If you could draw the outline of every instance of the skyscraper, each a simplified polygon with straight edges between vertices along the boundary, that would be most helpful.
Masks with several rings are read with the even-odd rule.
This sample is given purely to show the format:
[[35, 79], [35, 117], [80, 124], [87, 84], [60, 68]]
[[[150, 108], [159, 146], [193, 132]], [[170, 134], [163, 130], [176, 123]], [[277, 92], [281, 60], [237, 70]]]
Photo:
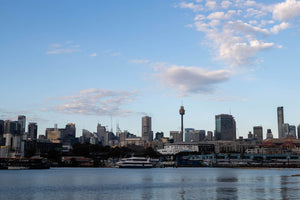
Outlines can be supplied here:
[[36, 140], [37, 138], [37, 129], [38, 127], [36, 123], [29, 123], [28, 126], [28, 135], [30, 139], [31, 137], [31, 140]]
[[142, 117], [142, 139], [147, 142], [149, 142], [153, 141], [153, 135], [151, 121], [151, 117], [147, 116], [143, 116], [145, 117]]
[[19, 115], [18, 118], [18, 122], [21, 126], [21, 134], [25, 134], [26, 122], [26, 116], [22, 115]]
[[258, 140], [256, 141], [258, 141], [262, 142], [263, 140], [263, 127], [261, 126], [254, 126], [253, 129], [254, 138]]
[[297, 134], [299, 140], [300, 138], [300, 125], [298, 125], [297, 130]]
[[278, 128], [278, 137], [279, 139], [285, 137], [284, 134], [283, 128], [284, 120], [284, 114], [283, 107], [277, 107], [277, 112]]
[[236, 123], [232, 115], [222, 114], [220, 115], [216, 115], [215, 118], [216, 130], [215, 134], [216, 140], [227, 140], [234, 141], [236, 138]]

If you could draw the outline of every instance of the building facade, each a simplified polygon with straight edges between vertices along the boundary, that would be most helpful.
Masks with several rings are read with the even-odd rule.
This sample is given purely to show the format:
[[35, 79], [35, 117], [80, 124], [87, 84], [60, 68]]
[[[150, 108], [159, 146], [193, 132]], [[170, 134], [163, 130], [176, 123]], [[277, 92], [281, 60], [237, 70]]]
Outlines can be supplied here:
[[234, 141], [236, 138], [236, 124], [235, 120], [232, 115], [222, 114], [220, 115], [216, 115], [215, 118], [216, 130], [215, 134], [216, 140], [225, 140]]
[[36, 140], [37, 138], [37, 132], [38, 128], [37, 123], [29, 123], [28, 126], [28, 135], [31, 140]]
[[283, 107], [277, 107], [277, 112], [278, 128], [278, 137], [279, 139], [285, 137], [284, 134], [283, 128], [284, 120], [284, 112]]
[[263, 140], [263, 127], [261, 126], [254, 126], [253, 129], [254, 138], [260, 142], [264, 141]]
[[151, 117], [147, 116], [143, 116], [145, 117], [142, 117], [142, 139], [147, 142], [152, 142], [153, 140], [153, 134], [152, 130]]

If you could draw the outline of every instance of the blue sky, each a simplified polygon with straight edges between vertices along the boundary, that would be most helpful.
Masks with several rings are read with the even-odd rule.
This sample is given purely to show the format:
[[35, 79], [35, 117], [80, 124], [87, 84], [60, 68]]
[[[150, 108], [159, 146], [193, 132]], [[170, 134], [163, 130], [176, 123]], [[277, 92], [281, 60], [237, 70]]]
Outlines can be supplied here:
[[300, 64], [299, 51], [300, 42], [299, 38], [300, 0], [273, 1], [225, 0], [221, 1], [205, 0], [183, 1], [140, 0], [132, 1], [112, 0], [114, 1], [0, 1], [0, 56], [0, 88], [2, 94], [0, 100], [0, 119], [16, 119], [17, 115], [24, 114], [30, 122], [37, 122], [39, 126], [38, 134], [44, 134], [45, 128], [52, 127], [55, 122], [61, 127], [70, 122], [75, 123], [79, 137], [83, 128], [94, 131], [98, 122], [111, 128], [111, 120], [115, 131], [117, 121], [121, 129], [140, 135], [141, 129], [141, 117], [149, 114], [152, 118], [152, 128], [154, 132], [163, 131], [168, 136], [170, 130], [179, 130], [180, 123], [179, 108], [182, 102], [186, 108], [185, 127], [213, 131], [215, 127], [215, 114], [230, 113], [236, 118], [238, 135], [246, 137], [253, 126], [262, 125], [265, 133], [269, 127], [277, 138], [277, 125], [276, 110], [277, 106], [284, 106], [285, 122], [295, 125], [300, 124], [299, 116], [300, 110], [298, 98], [300, 81], [298, 77]]

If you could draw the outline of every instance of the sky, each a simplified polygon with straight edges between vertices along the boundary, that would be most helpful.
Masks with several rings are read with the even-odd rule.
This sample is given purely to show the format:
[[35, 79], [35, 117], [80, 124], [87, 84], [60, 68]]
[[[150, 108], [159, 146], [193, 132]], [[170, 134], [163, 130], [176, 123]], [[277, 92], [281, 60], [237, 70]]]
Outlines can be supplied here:
[[153, 132], [162, 131], [169, 137], [169, 131], [180, 130], [180, 122], [179, 107], [184, 104], [186, 112], [184, 116], [184, 127], [211, 131], [215, 130], [215, 114], [232, 114], [236, 120], [237, 136], [247, 137], [248, 132], [253, 130], [253, 126], [263, 126], [264, 138], [269, 128], [277, 138], [277, 106], [283, 106], [285, 122], [297, 126], [300, 122], [299, 90], [300, 58], [299, 54], [300, 44], [300, 1], [292, 0], [255, 1], [245, 0], [168, 0], [141, 0], [81, 1], [77, 0], [55, 1], [15, 1], [1, 0], [0, 5], [0, 120], [17, 120], [17, 115], [26, 115], [28, 122], [38, 122], [38, 134], [44, 134], [46, 128], [53, 127], [56, 123], [61, 129], [68, 123], [76, 123], [77, 136], [81, 136], [83, 128], [95, 133], [97, 122], [115, 131], [118, 123], [121, 130], [127, 130], [134, 134], [141, 135], [141, 117], [147, 115], [152, 117], [152, 128]]

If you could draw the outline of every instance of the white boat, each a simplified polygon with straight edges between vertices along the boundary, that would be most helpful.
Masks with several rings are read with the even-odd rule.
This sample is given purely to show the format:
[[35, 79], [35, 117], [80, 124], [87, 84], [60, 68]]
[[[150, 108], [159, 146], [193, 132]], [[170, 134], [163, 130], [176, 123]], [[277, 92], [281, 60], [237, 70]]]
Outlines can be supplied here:
[[119, 168], [152, 168], [153, 166], [152, 161], [151, 163], [150, 158], [140, 157], [129, 157], [131, 158], [120, 159], [122, 160], [116, 163]]

